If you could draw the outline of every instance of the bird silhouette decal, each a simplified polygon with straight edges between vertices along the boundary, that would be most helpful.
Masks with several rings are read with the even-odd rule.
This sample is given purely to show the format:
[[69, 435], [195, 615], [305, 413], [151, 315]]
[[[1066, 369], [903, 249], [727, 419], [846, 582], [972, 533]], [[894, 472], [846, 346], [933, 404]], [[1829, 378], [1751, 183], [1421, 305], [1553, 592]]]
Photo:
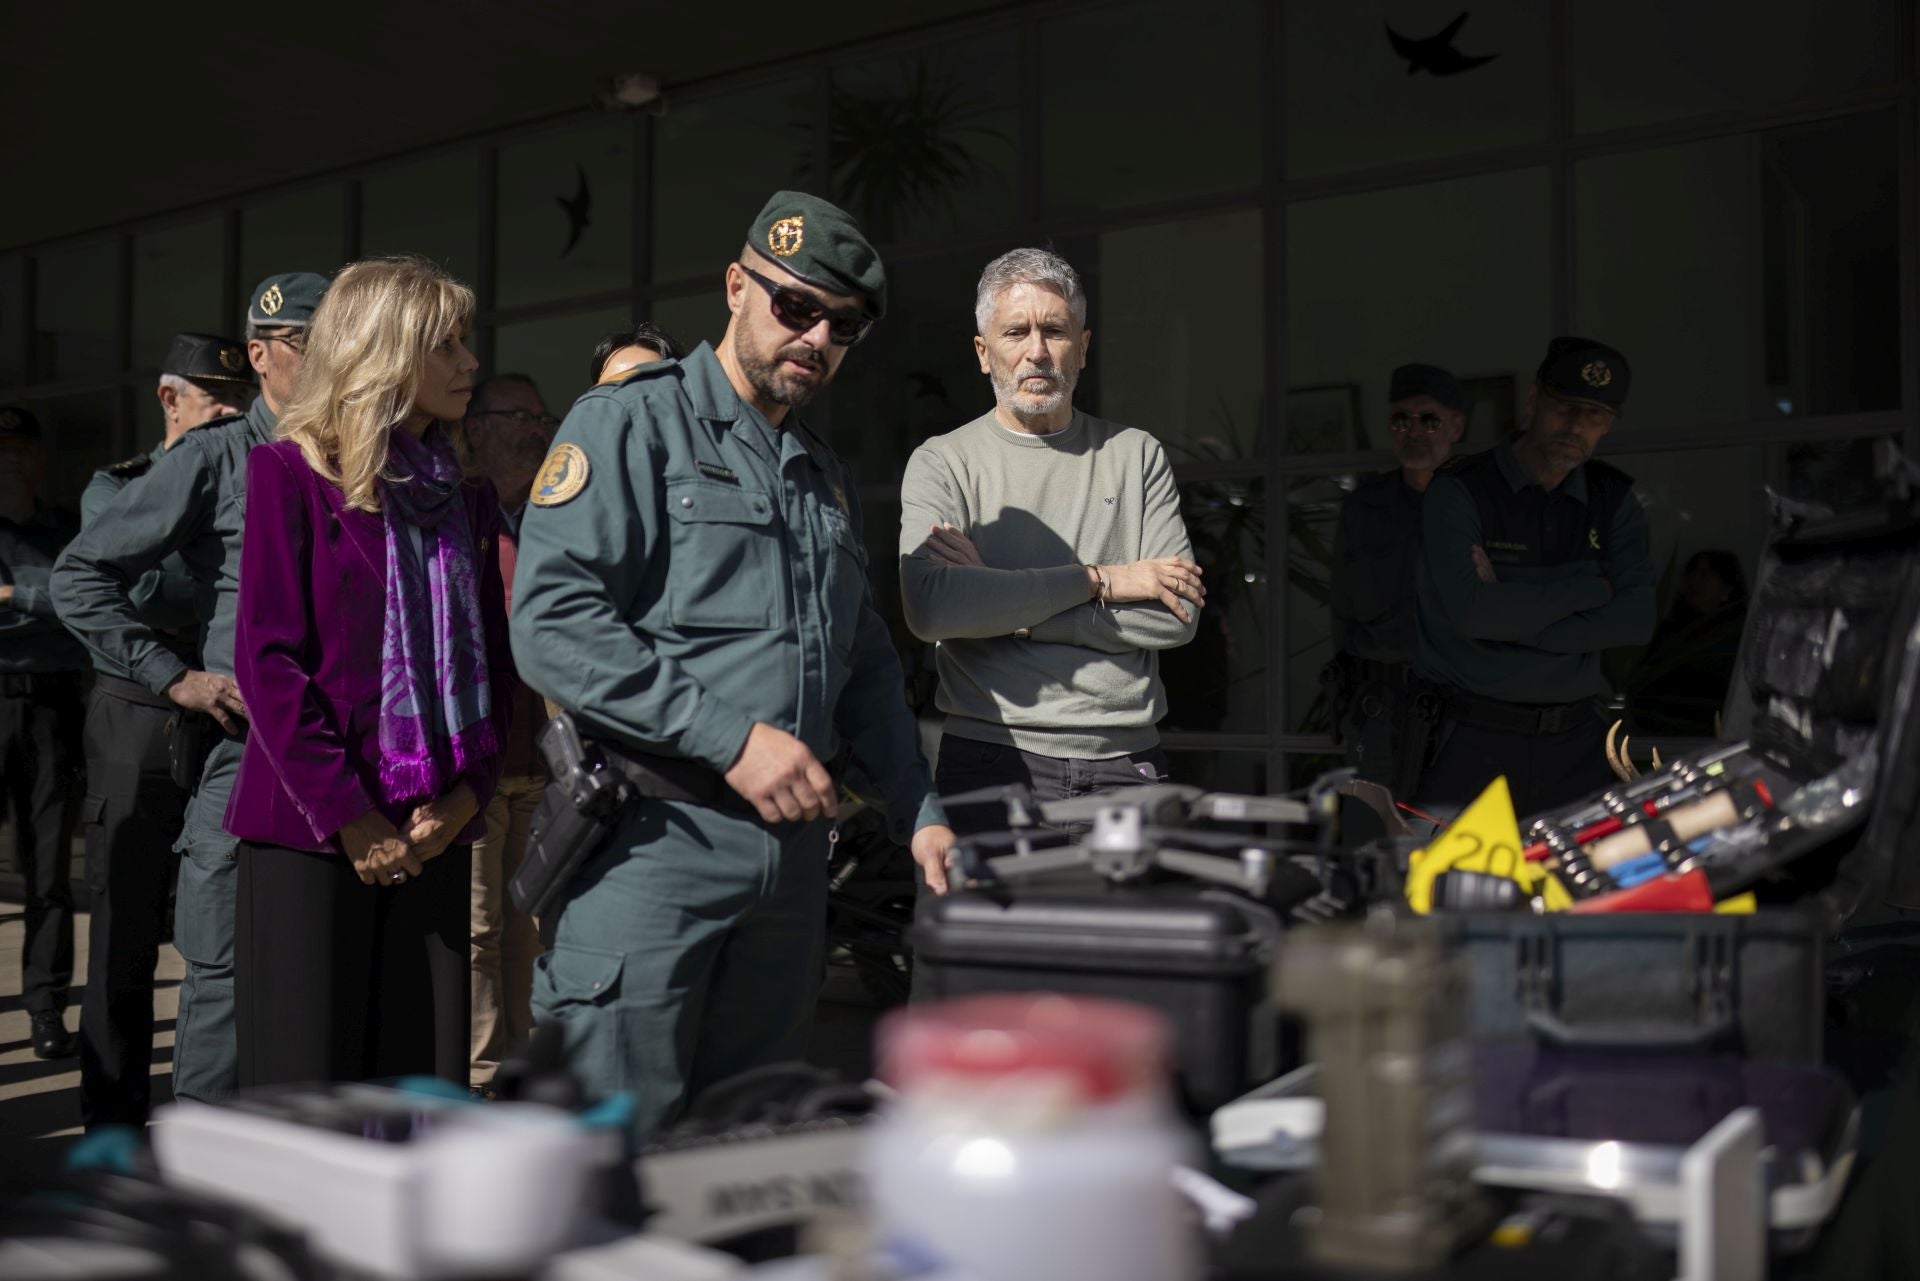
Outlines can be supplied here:
[[565, 247], [559, 255], [564, 258], [569, 255], [577, 245], [583, 232], [590, 224], [589, 213], [591, 205], [591, 195], [584, 169], [576, 164], [577, 190], [571, 199], [555, 196], [556, 202], [567, 215], [569, 222], [569, 234]]
[[1408, 61], [1408, 76], [1424, 70], [1436, 77], [1453, 75], [1474, 69], [1495, 59], [1498, 54], [1472, 57], [1461, 54], [1452, 43], [1470, 16], [1470, 11], [1464, 11], [1436, 35], [1414, 40], [1395, 32], [1390, 25], [1384, 24], [1387, 36], [1396, 54]]

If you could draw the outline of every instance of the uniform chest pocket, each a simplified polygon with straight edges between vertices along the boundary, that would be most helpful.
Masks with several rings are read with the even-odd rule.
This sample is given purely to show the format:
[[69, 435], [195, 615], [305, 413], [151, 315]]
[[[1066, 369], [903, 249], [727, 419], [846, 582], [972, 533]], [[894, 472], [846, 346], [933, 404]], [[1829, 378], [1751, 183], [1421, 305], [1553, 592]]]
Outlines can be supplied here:
[[848, 520], [829, 516], [825, 521], [828, 534], [826, 544], [829, 548], [828, 587], [832, 611], [831, 632], [840, 650], [850, 651], [853, 644], [867, 587], [867, 557]]
[[665, 490], [670, 529], [670, 556], [667, 597], [669, 621], [679, 629], [746, 629], [772, 627], [778, 602], [785, 594], [779, 529], [775, 522], [773, 504], [765, 494], [715, 482], [670, 479]]

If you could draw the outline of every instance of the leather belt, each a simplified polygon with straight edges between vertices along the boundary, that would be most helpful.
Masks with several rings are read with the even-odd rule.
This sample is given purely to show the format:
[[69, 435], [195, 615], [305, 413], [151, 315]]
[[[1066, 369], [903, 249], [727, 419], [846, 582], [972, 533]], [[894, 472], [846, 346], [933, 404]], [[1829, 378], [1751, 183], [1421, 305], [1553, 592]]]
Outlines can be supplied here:
[[156, 695], [143, 684], [102, 672], [95, 672], [96, 687], [122, 701], [167, 711], [183, 710], [170, 699], [162, 695]]

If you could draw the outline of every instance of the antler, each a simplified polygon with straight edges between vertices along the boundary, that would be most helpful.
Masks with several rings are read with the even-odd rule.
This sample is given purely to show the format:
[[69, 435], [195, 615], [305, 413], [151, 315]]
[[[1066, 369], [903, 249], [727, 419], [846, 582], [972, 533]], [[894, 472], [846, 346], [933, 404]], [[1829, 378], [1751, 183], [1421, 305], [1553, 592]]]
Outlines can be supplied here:
[[[1630, 736], [1619, 737], [1616, 749], [1616, 737], [1623, 726], [1623, 721], [1616, 719], [1607, 732], [1605, 749], [1608, 762], [1615, 775], [1623, 781], [1632, 781], [1641, 776], [1641, 772], [1633, 763], [1630, 756]], [[1651, 768], [1656, 771], [1662, 768], [1662, 761], [1656, 747], [1651, 753]]]

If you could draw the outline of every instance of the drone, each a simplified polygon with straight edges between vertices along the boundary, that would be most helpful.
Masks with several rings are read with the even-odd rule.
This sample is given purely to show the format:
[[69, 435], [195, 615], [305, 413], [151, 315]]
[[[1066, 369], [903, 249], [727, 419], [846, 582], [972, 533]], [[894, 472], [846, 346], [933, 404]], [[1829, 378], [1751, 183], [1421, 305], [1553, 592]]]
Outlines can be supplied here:
[[[1110, 885], [1125, 885], [1164, 871], [1263, 900], [1282, 896], [1296, 912], [1323, 897], [1328, 914], [1338, 909], [1329, 896], [1340, 790], [1354, 772], [1344, 768], [1321, 776], [1300, 795], [1260, 796], [1212, 792], [1180, 784], [1146, 784], [1087, 797], [1045, 802], [1036, 800], [1027, 786], [1014, 784], [942, 797], [949, 808], [998, 803], [1005, 806], [1008, 830], [965, 838], [953, 849], [953, 867], [964, 882], [990, 892], [1018, 881], [1065, 871], [1090, 870]], [[1259, 838], [1247, 833], [1196, 826], [1202, 822], [1277, 825], [1313, 828], [1312, 837]], [[1091, 823], [1084, 835], [1042, 829], [1041, 824]]]

